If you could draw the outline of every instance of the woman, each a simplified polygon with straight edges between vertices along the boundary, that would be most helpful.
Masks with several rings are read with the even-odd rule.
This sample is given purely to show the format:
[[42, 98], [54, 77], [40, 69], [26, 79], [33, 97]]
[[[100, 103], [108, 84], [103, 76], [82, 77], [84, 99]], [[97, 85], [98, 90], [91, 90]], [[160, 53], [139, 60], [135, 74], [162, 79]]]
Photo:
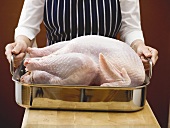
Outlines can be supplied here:
[[11, 43], [6, 46], [6, 51], [5, 53], [9, 62], [12, 54], [16, 55], [14, 62], [16, 68], [20, 63], [25, 55], [27, 47], [32, 47], [32, 41], [40, 31], [40, 25], [43, 20], [47, 31], [47, 45], [51, 45], [51, 44], [85, 35], [99, 35], [106, 36], [111, 38], [115, 38], [119, 32], [121, 40], [125, 42], [131, 46], [141, 58], [146, 70], [148, 69], [148, 62], [146, 58], [151, 58], [154, 66], [158, 58], [158, 51], [155, 49], [145, 45], [142, 30], [141, 31], [140, 17], [139, 0], [25, 0], [18, 26], [15, 31], [15, 39], [14, 43]]

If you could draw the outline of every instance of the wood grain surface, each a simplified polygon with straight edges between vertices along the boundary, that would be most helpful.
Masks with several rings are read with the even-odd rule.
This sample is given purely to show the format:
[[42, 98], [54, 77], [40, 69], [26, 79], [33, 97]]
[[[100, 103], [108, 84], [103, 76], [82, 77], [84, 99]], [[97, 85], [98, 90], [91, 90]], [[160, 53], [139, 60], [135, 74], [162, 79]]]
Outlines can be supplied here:
[[142, 110], [134, 112], [106, 112], [78, 111], [74, 111], [44, 110], [40, 110], [26, 109], [25, 112], [22, 125], [22, 128], [114, 128], [112, 127], [134, 128], [138, 127], [139, 128], [160, 128], [160, 127], [148, 103], [147, 102], [145, 106]]

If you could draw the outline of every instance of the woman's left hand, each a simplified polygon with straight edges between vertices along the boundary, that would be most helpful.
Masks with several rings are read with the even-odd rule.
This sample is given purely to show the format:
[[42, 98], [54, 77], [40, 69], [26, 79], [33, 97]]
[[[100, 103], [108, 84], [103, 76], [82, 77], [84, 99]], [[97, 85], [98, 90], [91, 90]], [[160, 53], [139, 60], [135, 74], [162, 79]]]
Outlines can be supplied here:
[[145, 70], [149, 70], [149, 64], [147, 58], [151, 58], [151, 60], [153, 64], [153, 66], [155, 65], [158, 59], [158, 51], [155, 49], [151, 47], [145, 45], [143, 41], [141, 40], [135, 40], [131, 45], [132, 49], [138, 54], [142, 61], [144, 65]]

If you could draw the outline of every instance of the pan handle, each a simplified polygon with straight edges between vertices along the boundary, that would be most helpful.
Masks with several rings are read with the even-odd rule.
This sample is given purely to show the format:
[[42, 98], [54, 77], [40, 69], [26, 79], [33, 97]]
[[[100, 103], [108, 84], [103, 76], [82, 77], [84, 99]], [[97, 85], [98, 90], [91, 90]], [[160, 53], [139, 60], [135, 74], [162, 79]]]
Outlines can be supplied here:
[[150, 58], [148, 58], [149, 66], [150, 66], [149, 69], [149, 75], [148, 76], [150, 80], [152, 76], [152, 72], [153, 64]]
[[15, 71], [14, 70], [14, 59], [15, 55], [13, 54], [11, 55], [10, 68], [10, 72], [13, 76], [14, 74]]

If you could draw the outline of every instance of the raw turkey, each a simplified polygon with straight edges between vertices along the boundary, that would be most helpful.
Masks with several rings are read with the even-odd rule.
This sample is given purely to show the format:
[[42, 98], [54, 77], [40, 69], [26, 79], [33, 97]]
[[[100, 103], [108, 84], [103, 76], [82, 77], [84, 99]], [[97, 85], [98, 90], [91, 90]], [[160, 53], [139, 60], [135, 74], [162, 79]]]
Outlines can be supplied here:
[[125, 87], [138, 86], [143, 84], [145, 77], [145, 72], [144, 67], [141, 60], [134, 50], [128, 45], [118, 40], [106, 37], [94, 35], [87, 36], [83, 36], [75, 38], [69, 41], [65, 41], [57, 43], [53, 45], [42, 48], [28, 48], [27, 52], [30, 56], [30, 58], [26, 58], [24, 62], [25, 67], [28, 72], [21, 77], [21, 82], [32, 84], [45, 84], [68, 85], [93, 85], [98, 86], [121, 87]]

